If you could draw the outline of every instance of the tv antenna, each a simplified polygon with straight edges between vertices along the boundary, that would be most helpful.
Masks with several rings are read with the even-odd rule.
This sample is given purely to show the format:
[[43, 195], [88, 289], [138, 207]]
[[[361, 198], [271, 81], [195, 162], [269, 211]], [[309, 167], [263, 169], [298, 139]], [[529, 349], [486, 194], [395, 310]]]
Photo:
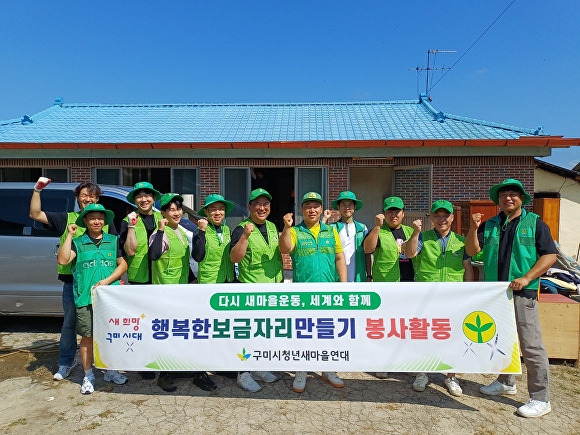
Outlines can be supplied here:
[[416, 67], [415, 69], [417, 72], [422, 71], [426, 71], [426, 76], [425, 93], [429, 98], [429, 80], [431, 71], [439, 71], [448, 70], [452, 67], [441, 66], [443, 67], [431, 67], [432, 54], [434, 59], [437, 54], [441, 53], [446, 54], [452, 54], [457, 53], [457, 50], [450, 50], [432, 49], [427, 51], [427, 67]]

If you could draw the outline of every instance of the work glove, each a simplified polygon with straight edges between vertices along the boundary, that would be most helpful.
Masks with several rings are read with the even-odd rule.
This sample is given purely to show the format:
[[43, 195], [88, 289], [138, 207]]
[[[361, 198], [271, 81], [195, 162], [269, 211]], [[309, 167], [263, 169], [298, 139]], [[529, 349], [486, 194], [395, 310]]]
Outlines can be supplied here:
[[51, 179], [46, 177], [39, 177], [34, 187], [34, 191], [39, 192], [51, 182]]

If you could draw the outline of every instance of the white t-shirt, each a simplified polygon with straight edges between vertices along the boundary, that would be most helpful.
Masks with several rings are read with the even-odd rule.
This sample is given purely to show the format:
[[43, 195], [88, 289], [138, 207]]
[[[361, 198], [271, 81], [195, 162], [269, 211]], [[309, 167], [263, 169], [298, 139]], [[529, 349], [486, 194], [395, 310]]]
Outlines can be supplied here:
[[[347, 269], [347, 282], [354, 282], [356, 274], [356, 266], [355, 255], [356, 247], [355, 243], [356, 233], [356, 227], [354, 223], [345, 224], [339, 234], [343, 248]], [[367, 234], [369, 230], [365, 227], [363, 237]]]

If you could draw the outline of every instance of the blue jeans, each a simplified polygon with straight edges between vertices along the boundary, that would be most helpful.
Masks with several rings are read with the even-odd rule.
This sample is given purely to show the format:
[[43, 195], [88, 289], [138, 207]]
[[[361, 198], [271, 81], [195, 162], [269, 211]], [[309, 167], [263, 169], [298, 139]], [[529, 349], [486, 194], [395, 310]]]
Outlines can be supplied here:
[[60, 354], [59, 364], [61, 365], [72, 366], [77, 349], [76, 320], [76, 308], [73, 293], [73, 283], [64, 283], [63, 286], [62, 300], [64, 316], [61, 332], [59, 348]]

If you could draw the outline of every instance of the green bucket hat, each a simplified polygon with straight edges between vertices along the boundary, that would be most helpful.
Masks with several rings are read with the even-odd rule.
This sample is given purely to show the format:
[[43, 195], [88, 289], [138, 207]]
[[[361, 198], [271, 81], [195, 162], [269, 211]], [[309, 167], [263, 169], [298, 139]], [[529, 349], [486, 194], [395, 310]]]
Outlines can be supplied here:
[[303, 204], [306, 202], [311, 201], [315, 201], [321, 203], [319, 204], [323, 204], [322, 198], [320, 194], [315, 192], [307, 192], [303, 197], [301, 204]]
[[225, 211], [226, 215], [232, 211], [234, 207], [233, 203], [225, 199], [222, 195], [218, 194], [210, 194], [205, 198], [204, 205], [201, 209], [198, 210], [198, 214], [203, 216], [206, 208], [210, 205], [217, 202], [221, 202], [225, 204]]
[[431, 208], [431, 213], [433, 213], [440, 209], [443, 209], [449, 212], [449, 213], [453, 213], [453, 207], [452, 203], [448, 201], [443, 199], [439, 199], [439, 200], [434, 201]]
[[502, 182], [491, 187], [489, 191], [490, 193], [490, 198], [496, 205], [499, 204], [499, 190], [505, 187], [515, 187], [522, 192], [524, 197], [521, 204], [525, 205], [528, 204], [532, 199], [530, 195], [526, 191], [523, 186], [523, 185], [520, 181], [515, 179], [510, 178], [502, 181]]
[[134, 198], [136, 193], [141, 190], [147, 190], [152, 192], [155, 200], [159, 200], [162, 196], [160, 192], [155, 189], [151, 183], [147, 182], [138, 182], [131, 191], [127, 194], [126, 198], [130, 203], [135, 204]]
[[362, 201], [357, 199], [355, 194], [353, 192], [349, 191], [344, 191], [339, 193], [338, 198], [331, 203], [333, 209], [338, 210], [340, 201], [345, 200], [349, 200], [354, 202], [355, 204], [355, 210], [359, 210], [363, 207], [363, 203]]
[[166, 205], [168, 204], [175, 198], [181, 202], [182, 204], [184, 200], [182, 196], [176, 193], [166, 193], [161, 197], [160, 202], [160, 208], [162, 208]]
[[389, 209], [404, 209], [404, 204], [401, 198], [400, 197], [392, 196], [394, 197], [389, 197], [384, 200], [384, 204], [383, 209], [385, 211]]
[[248, 203], [261, 196], [263, 196], [267, 198], [267, 199], [271, 201], [272, 197], [265, 189], [259, 188], [252, 191], [248, 199]]
[[92, 203], [87, 205], [79, 215], [75, 222], [77, 226], [85, 228], [86, 225], [83, 219], [88, 213], [93, 212], [101, 212], [105, 214], [105, 225], [109, 225], [113, 221], [114, 217], [114, 212], [110, 210], [105, 209], [103, 205], [95, 203]]

